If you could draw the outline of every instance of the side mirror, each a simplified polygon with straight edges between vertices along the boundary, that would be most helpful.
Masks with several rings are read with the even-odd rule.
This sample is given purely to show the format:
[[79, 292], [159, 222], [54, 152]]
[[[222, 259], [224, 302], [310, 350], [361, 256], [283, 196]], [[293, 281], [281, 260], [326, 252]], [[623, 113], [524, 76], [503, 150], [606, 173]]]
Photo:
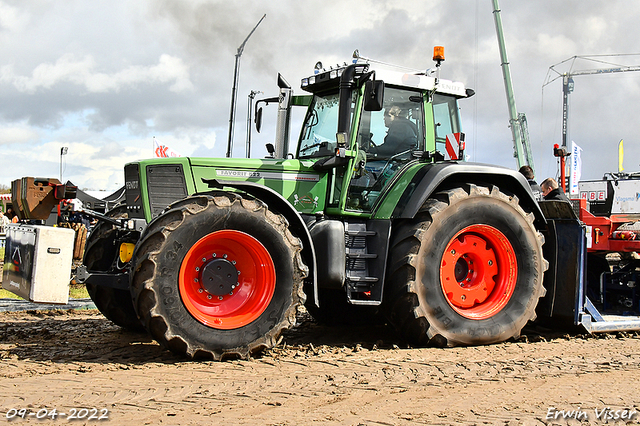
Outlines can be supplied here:
[[262, 119], [262, 107], [258, 108], [260, 109], [257, 109], [254, 120], [257, 132], [260, 133], [261, 129]]
[[269, 143], [267, 143], [266, 146], [266, 148], [269, 154], [269, 157], [266, 158], [275, 158], [275, 148], [273, 144]]
[[381, 80], [370, 80], [365, 82], [364, 105], [364, 111], [380, 111], [383, 109], [384, 97], [384, 82]]
[[313, 169], [317, 171], [324, 171], [339, 167], [346, 166], [349, 160], [345, 157], [333, 156], [329, 157], [319, 160], [312, 165]]

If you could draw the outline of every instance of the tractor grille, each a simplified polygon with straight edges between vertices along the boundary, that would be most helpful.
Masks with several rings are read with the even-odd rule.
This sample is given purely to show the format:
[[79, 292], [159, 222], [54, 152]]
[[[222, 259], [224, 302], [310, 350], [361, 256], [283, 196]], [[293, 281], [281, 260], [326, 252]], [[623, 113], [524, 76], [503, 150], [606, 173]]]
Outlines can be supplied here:
[[182, 164], [175, 164], [173, 165], [155, 165], [147, 166], [146, 171], [148, 192], [152, 218], [158, 216], [167, 206], [175, 201], [185, 198], [188, 194]]

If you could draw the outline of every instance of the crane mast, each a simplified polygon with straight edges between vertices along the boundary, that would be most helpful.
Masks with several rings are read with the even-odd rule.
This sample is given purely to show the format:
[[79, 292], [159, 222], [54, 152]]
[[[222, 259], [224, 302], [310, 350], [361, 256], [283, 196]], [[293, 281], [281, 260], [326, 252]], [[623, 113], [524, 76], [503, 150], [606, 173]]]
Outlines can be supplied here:
[[510, 119], [509, 121], [514, 145], [514, 156], [517, 160], [518, 168], [528, 164], [534, 170], [534, 164], [529, 137], [525, 114], [517, 112], [514, 92], [513, 90], [509, 64], [504, 39], [499, 5], [497, 0], [493, 0], [493, 12], [501, 59], [501, 63]]

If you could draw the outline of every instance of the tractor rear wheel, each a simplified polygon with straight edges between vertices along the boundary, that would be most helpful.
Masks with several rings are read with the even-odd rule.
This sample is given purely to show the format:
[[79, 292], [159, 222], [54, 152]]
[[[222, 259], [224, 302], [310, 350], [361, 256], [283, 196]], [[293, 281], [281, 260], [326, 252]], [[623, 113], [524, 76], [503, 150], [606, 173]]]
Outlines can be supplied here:
[[222, 193], [214, 196], [207, 195], [191, 197], [173, 204], [160, 216], [150, 223], [134, 252], [134, 268], [131, 289], [138, 314], [153, 337], [164, 346], [176, 353], [192, 358], [246, 358], [255, 352], [275, 345], [282, 330], [295, 324], [297, 308], [304, 303], [303, 281], [309, 271], [302, 261], [300, 240], [292, 235], [285, 217], [272, 213], [262, 201], [245, 199], [236, 194]]
[[[108, 319], [117, 325], [131, 331], [140, 332], [145, 331], [144, 327], [137, 316], [129, 291], [87, 283], [87, 292], [99, 311]], [[111, 272], [113, 264], [118, 254], [118, 248], [115, 241], [116, 231], [114, 226], [108, 222], [100, 221], [88, 235], [83, 262], [89, 272]], [[106, 213], [106, 216], [115, 219], [121, 219], [129, 217], [125, 206], [119, 206]]]
[[517, 197], [511, 197], [494, 188], [469, 185], [439, 193], [425, 203], [418, 218], [400, 225], [395, 229], [390, 253], [386, 303], [390, 321], [410, 343], [421, 345], [430, 344], [438, 346], [489, 344], [519, 336], [521, 330], [529, 320], [535, 319], [535, 311], [539, 298], [544, 295], [543, 274], [548, 264], [542, 257], [543, 236], [533, 227], [533, 215], [525, 213], [518, 203]]

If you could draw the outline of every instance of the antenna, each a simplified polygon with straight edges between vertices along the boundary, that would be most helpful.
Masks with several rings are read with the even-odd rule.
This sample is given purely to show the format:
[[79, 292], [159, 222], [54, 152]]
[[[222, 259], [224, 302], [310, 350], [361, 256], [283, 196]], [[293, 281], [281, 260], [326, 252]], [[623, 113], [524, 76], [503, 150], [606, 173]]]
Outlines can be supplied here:
[[265, 19], [266, 15], [265, 13], [263, 16], [238, 48], [236, 56], [234, 76], [232, 92], [230, 118], [229, 123], [228, 142], [226, 155], [227, 159], [231, 157], [233, 141], [235, 110], [235, 106], [237, 94], [237, 84], [239, 73], [239, 62], [245, 46], [248, 40], [260, 24]]

